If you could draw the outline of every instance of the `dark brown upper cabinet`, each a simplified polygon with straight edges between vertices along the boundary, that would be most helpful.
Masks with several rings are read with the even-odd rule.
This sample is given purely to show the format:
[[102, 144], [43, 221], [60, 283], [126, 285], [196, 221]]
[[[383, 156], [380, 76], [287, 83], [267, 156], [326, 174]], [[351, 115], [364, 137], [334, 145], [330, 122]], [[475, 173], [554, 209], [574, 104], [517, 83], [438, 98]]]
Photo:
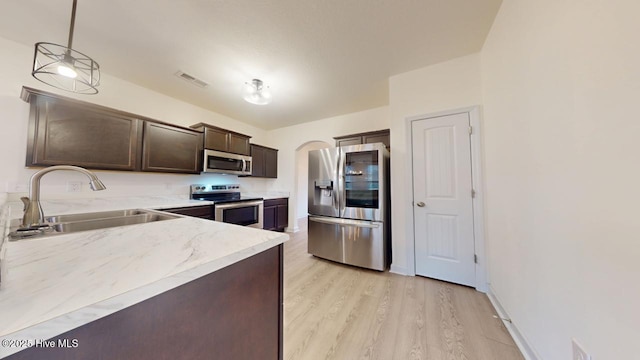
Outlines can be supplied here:
[[252, 177], [277, 178], [278, 170], [278, 150], [254, 144], [250, 144], [252, 160]]
[[244, 155], [250, 155], [250, 146], [249, 141], [250, 137], [243, 135], [230, 132], [229, 135], [229, 141], [228, 152], [233, 153]]
[[199, 123], [191, 126], [191, 128], [204, 132], [204, 148], [206, 149], [232, 153], [243, 155], [250, 155], [250, 146], [249, 142], [250, 136], [245, 135], [203, 123]]
[[363, 144], [377, 143], [381, 142], [384, 143], [387, 149], [390, 150], [390, 133], [389, 129], [378, 131], [347, 135], [344, 136], [334, 137], [336, 141], [336, 146], [358, 145]]
[[142, 167], [143, 171], [171, 172], [184, 173], [200, 173], [202, 168], [202, 133], [200, 132], [164, 124], [145, 121], [144, 127]]
[[252, 172], [251, 176], [256, 177], [265, 177], [265, 148], [252, 144], [250, 145], [251, 150], [252, 164]]
[[362, 137], [360, 136], [353, 136], [351, 137], [347, 137], [338, 139], [337, 137], [336, 140], [336, 147], [352, 145], [358, 145], [362, 144]]
[[47, 96], [38, 96], [31, 98], [31, 105], [26, 166], [44, 166], [64, 164], [80, 166], [88, 168], [119, 170], [135, 170], [139, 167], [138, 158], [142, 135], [142, 120], [106, 111], [95, 109], [91, 106]]
[[199, 130], [204, 130], [204, 148], [212, 150], [222, 151], [227, 152], [229, 145], [229, 140], [228, 131], [220, 129], [207, 127]]
[[26, 166], [73, 165], [96, 169], [185, 173], [199, 173], [202, 159], [202, 133], [191, 129], [165, 123], [117, 110], [64, 97], [32, 88], [23, 87], [21, 98], [31, 104], [30, 114]]

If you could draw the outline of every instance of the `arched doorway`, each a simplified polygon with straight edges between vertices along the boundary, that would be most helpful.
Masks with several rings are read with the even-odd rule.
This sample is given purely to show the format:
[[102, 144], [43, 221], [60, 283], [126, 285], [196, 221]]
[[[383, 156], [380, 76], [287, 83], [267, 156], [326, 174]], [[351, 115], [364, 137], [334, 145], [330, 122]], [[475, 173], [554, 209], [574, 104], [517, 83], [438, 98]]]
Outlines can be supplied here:
[[293, 206], [294, 221], [294, 232], [302, 229], [306, 230], [306, 225], [308, 193], [308, 151], [331, 147], [333, 146], [327, 142], [314, 140], [315, 141], [309, 141], [301, 145], [296, 149], [295, 158], [295, 168], [294, 203], [288, 205]]

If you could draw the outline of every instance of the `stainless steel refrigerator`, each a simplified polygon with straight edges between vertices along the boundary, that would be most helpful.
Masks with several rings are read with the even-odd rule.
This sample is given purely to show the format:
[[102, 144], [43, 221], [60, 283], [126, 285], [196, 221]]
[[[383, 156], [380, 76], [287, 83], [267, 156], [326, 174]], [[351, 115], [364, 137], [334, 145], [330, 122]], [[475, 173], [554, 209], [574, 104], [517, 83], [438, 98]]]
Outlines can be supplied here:
[[389, 154], [383, 143], [376, 143], [324, 149], [309, 151], [308, 227], [308, 252], [318, 257], [346, 264], [382, 271], [388, 267], [391, 259], [390, 231], [389, 166]]

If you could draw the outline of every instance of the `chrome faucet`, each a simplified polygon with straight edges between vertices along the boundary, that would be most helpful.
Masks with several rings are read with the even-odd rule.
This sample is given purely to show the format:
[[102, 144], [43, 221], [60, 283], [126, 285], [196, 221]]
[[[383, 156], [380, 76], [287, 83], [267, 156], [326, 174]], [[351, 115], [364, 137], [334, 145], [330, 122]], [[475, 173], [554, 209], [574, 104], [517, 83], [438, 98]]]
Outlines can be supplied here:
[[40, 182], [42, 177], [47, 173], [58, 170], [70, 170], [80, 172], [88, 176], [90, 187], [94, 191], [98, 191], [106, 189], [105, 185], [100, 181], [96, 175], [92, 172], [80, 167], [67, 165], [59, 165], [45, 168], [32, 175], [30, 179], [29, 193], [29, 197], [22, 197], [21, 199], [24, 204], [24, 214], [21, 226], [21, 228], [40, 227], [44, 225], [44, 213], [43, 213], [40, 201]]

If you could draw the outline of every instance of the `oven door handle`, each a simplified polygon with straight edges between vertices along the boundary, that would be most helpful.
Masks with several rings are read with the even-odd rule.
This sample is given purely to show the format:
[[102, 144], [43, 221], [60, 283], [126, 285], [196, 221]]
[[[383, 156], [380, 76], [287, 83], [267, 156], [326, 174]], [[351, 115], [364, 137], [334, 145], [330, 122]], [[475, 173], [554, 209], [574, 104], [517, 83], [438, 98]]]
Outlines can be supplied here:
[[255, 201], [251, 201], [237, 202], [225, 204], [215, 204], [215, 208], [223, 210], [225, 209], [236, 208], [244, 207], [255, 206], [263, 205], [263, 200], [257, 200]]

